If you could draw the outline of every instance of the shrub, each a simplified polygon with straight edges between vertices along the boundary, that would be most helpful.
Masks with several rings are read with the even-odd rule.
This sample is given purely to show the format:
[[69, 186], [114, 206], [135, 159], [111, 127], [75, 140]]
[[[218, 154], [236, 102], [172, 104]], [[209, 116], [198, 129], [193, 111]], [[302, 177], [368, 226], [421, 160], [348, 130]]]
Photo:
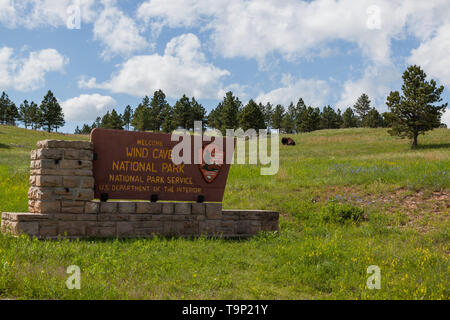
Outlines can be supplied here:
[[322, 214], [324, 221], [327, 221], [343, 223], [348, 222], [346, 221], [358, 222], [362, 219], [364, 214], [364, 210], [358, 207], [343, 203], [340, 203], [334, 200], [328, 202], [326, 206], [322, 210]]

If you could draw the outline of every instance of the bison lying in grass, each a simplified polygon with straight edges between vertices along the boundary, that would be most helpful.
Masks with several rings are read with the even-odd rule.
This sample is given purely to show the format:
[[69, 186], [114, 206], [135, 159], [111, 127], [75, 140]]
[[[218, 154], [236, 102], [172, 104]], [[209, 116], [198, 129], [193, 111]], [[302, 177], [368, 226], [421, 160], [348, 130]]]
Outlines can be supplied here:
[[289, 138], [283, 137], [281, 141], [283, 145], [291, 146], [295, 146], [296, 145], [295, 141], [291, 138]]

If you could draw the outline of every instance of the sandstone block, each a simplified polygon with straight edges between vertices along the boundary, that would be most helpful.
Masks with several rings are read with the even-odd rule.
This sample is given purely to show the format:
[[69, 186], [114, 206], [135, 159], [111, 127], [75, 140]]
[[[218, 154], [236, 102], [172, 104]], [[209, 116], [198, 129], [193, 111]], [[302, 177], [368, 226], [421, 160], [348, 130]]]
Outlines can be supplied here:
[[66, 235], [72, 237], [80, 237], [85, 236], [86, 232], [86, 227], [87, 223], [86, 222], [76, 221], [59, 221], [58, 224], [58, 234], [61, 235]]
[[87, 170], [92, 170], [93, 167], [92, 162], [93, 161], [79, 160], [68, 160], [64, 159], [66, 160], [61, 160], [59, 163], [59, 168], [62, 169], [68, 169]]
[[203, 235], [211, 235], [215, 233], [215, 228], [218, 221], [214, 220], [206, 220], [204, 221], [199, 221], [199, 233]]
[[116, 202], [101, 202], [100, 205], [100, 213], [117, 213], [118, 211], [118, 203]]
[[88, 201], [86, 202], [85, 203], [85, 213], [88, 214], [97, 214], [99, 211], [100, 203], [98, 202], [92, 201]]
[[84, 201], [89, 201], [94, 199], [94, 193], [93, 189], [79, 189], [75, 191], [76, 195], [75, 200]]
[[62, 148], [81, 149], [93, 150], [93, 145], [91, 142], [85, 141], [76, 141], [56, 140], [45, 140], [37, 142], [37, 147], [40, 148]]
[[[159, 217], [162, 215], [157, 215], [155, 216], [151, 214], [133, 214], [129, 215], [129, 221], [135, 222], [138, 221], [149, 221], [156, 220], [154, 219], [155, 217]], [[158, 220], [162, 220], [157, 218], [155, 219]]]
[[133, 236], [133, 230], [134, 230], [131, 222], [117, 222], [117, 237], [126, 237]]
[[36, 176], [32, 176], [35, 177], [35, 184], [31, 183], [31, 175], [30, 177], [30, 181], [31, 185], [34, 185], [40, 187], [63, 187], [63, 180], [61, 176], [52, 176], [42, 175], [38, 175]]
[[34, 167], [34, 169], [58, 169], [59, 167], [58, 163], [61, 161], [45, 159], [40, 159], [42, 160], [38, 160], [32, 161], [32, 167]]
[[84, 209], [85, 203], [84, 201], [61, 201], [61, 212], [64, 213], [69, 213], [80, 214], [84, 213]]
[[175, 207], [174, 203], [162, 203], [162, 213], [165, 214], [173, 214], [174, 212], [174, 207]]
[[183, 234], [184, 228], [184, 222], [182, 221], [165, 221], [163, 225], [163, 234], [169, 236], [178, 236]]
[[67, 160], [93, 160], [93, 152], [89, 150], [66, 149], [65, 149], [64, 152], [64, 159]]
[[241, 218], [240, 217], [239, 213], [234, 211], [228, 210], [223, 210], [222, 213], [222, 219], [225, 220], [233, 220], [237, 221]]
[[264, 231], [278, 231], [278, 221], [262, 221], [261, 224], [261, 230]]
[[205, 204], [201, 203], [192, 203], [192, 214], [195, 215], [205, 215], [206, 211], [205, 207], [206, 208]]
[[96, 235], [99, 237], [116, 237], [117, 232], [116, 231], [116, 223], [112, 222], [98, 222], [97, 225], [98, 230], [97, 231], [98, 234]]
[[197, 221], [186, 221], [184, 222], [183, 231], [183, 235], [198, 235], [199, 231], [199, 222]]
[[37, 200], [33, 202], [34, 208], [34, 213], [57, 213], [61, 212], [61, 205], [60, 201], [51, 201], [41, 200]]
[[15, 230], [16, 234], [20, 234], [22, 233], [31, 236], [38, 236], [39, 234], [39, 222], [16, 222], [16, 226], [12, 226], [17, 230]]
[[64, 150], [62, 149], [37, 149], [36, 158], [35, 160], [49, 159], [60, 160], [62, 159], [64, 154]]
[[175, 203], [175, 214], [191, 215], [191, 203]]
[[112, 222], [125, 221], [129, 221], [130, 217], [130, 214], [123, 214], [119, 213], [115, 212], [117, 213], [104, 213], [97, 215], [97, 221], [106, 222]]
[[232, 235], [236, 234], [236, 227], [238, 223], [234, 221], [220, 221], [216, 226], [216, 233], [226, 235]]
[[15, 221], [6, 220], [2, 219], [1, 224], [1, 232], [4, 233], [9, 233], [14, 235], [18, 235], [18, 231], [17, 226], [19, 222]]
[[136, 203], [134, 202], [130, 202], [126, 201], [128, 202], [119, 202], [118, 205], [118, 212], [122, 213], [126, 213], [133, 214], [136, 212]]
[[206, 217], [209, 219], [221, 219], [222, 217], [222, 204], [220, 203], [207, 203], [205, 209], [206, 213]]
[[42, 189], [45, 195], [51, 192], [51, 195], [52, 199], [57, 200], [74, 200], [75, 196], [74, 194], [74, 190], [69, 188], [53, 188], [49, 189]]
[[137, 204], [136, 213], [141, 214], [161, 214], [163, 205], [162, 203], [142, 202], [138, 202], [137, 201], [136, 206]]
[[39, 237], [47, 238], [50, 237], [56, 237], [58, 233], [58, 225], [57, 221], [45, 221], [39, 223]]
[[240, 210], [242, 211], [238, 211], [240, 219], [241, 220], [257, 220], [258, 218], [258, 211], [254, 210], [244, 210], [246, 211]]

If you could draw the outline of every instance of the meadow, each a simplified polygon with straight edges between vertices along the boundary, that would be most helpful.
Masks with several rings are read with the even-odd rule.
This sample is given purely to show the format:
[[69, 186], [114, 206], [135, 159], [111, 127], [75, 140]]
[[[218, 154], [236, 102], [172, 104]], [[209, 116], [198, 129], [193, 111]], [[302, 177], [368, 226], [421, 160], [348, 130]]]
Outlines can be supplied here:
[[[260, 176], [260, 166], [246, 165], [232, 165], [224, 198], [224, 208], [268, 209], [280, 211], [280, 231], [276, 233], [261, 233], [256, 237], [244, 240], [226, 240], [201, 237], [192, 239], [175, 238], [43, 241], [22, 236], [17, 238], [0, 234], [0, 299], [286, 299], [450, 299], [449, 271], [450, 146], [450, 129], [438, 129], [419, 137], [419, 148], [411, 150], [409, 141], [388, 136], [386, 129], [361, 129], [324, 130], [290, 136], [297, 142], [295, 147], [280, 146], [280, 169], [275, 176]], [[0, 126], [0, 212], [26, 212], [29, 169], [29, 154], [39, 140], [49, 139], [89, 140], [88, 136], [65, 135]], [[66, 267], [77, 264], [81, 269], [81, 290], [66, 289]], [[378, 265], [381, 271], [381, 290], [371, 290], [366, 287], [369, 265]]]

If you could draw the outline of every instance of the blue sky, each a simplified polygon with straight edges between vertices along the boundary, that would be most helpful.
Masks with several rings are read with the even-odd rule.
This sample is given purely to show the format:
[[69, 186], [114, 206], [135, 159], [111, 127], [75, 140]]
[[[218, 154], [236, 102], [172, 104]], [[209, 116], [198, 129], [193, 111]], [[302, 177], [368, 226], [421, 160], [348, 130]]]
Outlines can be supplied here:
[[[319, 106], [330, 105], [341, 110], [351, 106], [363, 92], [367, 93], [378, 111], [386, 111], [385, 100], [389, 90], [400, 90], [402, 73], [409, 64], [420, 64], [430, 78], [445, 86], [444, 102], [450, 101], [450, 24], [448, 20], [449, 0], [409, 1], [373, 0], [369, 1], [331, 0], [302, 1], [298, 0], [226, 0], [147, 0], [143, 1], [83, 0], [0, 0], [0, 91], [6, 91], [17, 106], [25, 99], [40, 102], [48, 89], [53, 91], [64, 110], [66, 122], [63, 132], [72, 132], [76, 126], [88, 122], [114, 108], [121, 112], [127, 104], [135, 108], [145, 95], [151, 96], [155, 90], [162, 89], [172, 104], [185, 93], [198, 99], [208, 111], [215, 107], [225, 92], [231, 90], [244, 102], [252, 98], [264, 103], [268, 101], [285, 105], [302, 97], [308, 105]], [[450, 127], [450, 110], [444, 116], [444, 120]]]

